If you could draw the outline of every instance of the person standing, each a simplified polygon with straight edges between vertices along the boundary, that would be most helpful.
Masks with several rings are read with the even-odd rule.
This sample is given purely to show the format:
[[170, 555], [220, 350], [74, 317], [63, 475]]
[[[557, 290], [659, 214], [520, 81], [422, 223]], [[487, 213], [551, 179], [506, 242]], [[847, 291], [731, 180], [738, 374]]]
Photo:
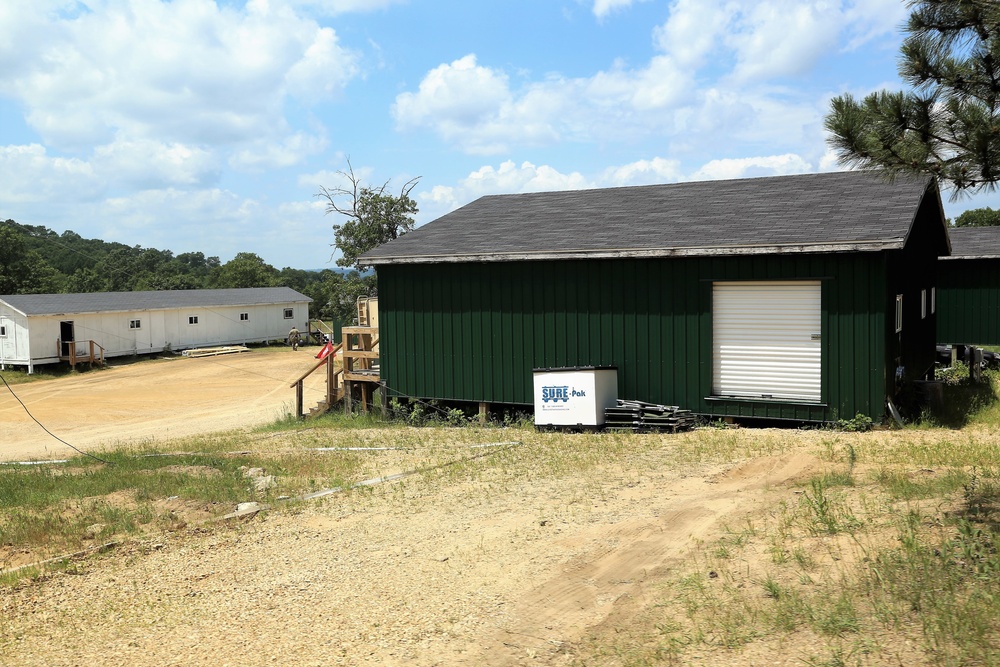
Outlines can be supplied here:
[[293, 347], [293, 351], [297, 351], [298, 346], [301, 340], [301, 335], [298, 329], [294, 325], [290, 331], [288, 335], [288, 343]]

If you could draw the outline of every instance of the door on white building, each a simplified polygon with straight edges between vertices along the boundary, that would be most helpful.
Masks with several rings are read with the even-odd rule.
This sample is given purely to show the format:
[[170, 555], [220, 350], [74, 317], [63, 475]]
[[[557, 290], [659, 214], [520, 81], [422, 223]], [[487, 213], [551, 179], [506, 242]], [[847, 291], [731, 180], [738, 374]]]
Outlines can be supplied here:
[[17, 357], [16, 334], [14, 322], [4, 317], [0, 317], [0, 364], [2, 364], [7, 360]]
[[60, 356], [66, 357], [70, 357], [70, 345], [75, 344], [75, 329], [73, 321], [60, 321], [60, 339], [61, 343]]

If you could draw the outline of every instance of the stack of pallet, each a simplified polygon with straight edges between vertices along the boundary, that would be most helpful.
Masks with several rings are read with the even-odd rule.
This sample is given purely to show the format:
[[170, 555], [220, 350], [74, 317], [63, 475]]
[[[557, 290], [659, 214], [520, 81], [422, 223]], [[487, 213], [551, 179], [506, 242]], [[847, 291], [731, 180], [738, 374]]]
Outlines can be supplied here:
[[639, 401], [617, 399], [617, 406], [605, 409], [605, 427], [611, 429], [626, 429], [636, 431], [678, 432], [691, 429], [695, 424], [695, 418], [689, 410], [683, 410], [676, 406], [666, 406]]

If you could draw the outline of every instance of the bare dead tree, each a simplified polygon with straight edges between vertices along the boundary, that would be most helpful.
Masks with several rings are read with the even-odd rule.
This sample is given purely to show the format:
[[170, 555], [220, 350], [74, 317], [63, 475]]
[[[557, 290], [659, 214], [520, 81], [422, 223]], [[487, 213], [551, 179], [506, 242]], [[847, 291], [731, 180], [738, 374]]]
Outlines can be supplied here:
[[409, 196], [421, 177], [416, 177], [406, 182], [396, 196], [387, 193], [390, 185], [388, 180], [378, 187], [367, 186], [355, 172], [348, 157], [348, 170], [336, 172], [346, 180], [346, 185], [334, 187], [321, 186], [316, 196], [326, 200], [325, 213], [344, 216], [346, 221], [334, 225], [335, 240], [332, 245], [342, 253], [342, 257], [336, 261], [339, 266], [364, 270], [369, 267], [359, 262], [359, 256], [412, 230], [416, 223], [412, 216], [418, 211], [415, 201]]

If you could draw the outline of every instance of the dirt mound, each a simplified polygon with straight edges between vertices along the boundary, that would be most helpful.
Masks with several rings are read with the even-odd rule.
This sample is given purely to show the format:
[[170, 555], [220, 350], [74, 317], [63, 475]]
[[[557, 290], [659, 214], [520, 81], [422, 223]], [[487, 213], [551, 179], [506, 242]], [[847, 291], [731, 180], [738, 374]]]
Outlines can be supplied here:
[[791, 486], [803, 484], [820, 475], [831, 466], [812, 454], [800, 452], [794, 452], [778, 456], [764, 457], [744, 462], [711, 477], [709, 481], [714, 484], [738, 487], [742, 489], [762, 489], [775, 486]]

